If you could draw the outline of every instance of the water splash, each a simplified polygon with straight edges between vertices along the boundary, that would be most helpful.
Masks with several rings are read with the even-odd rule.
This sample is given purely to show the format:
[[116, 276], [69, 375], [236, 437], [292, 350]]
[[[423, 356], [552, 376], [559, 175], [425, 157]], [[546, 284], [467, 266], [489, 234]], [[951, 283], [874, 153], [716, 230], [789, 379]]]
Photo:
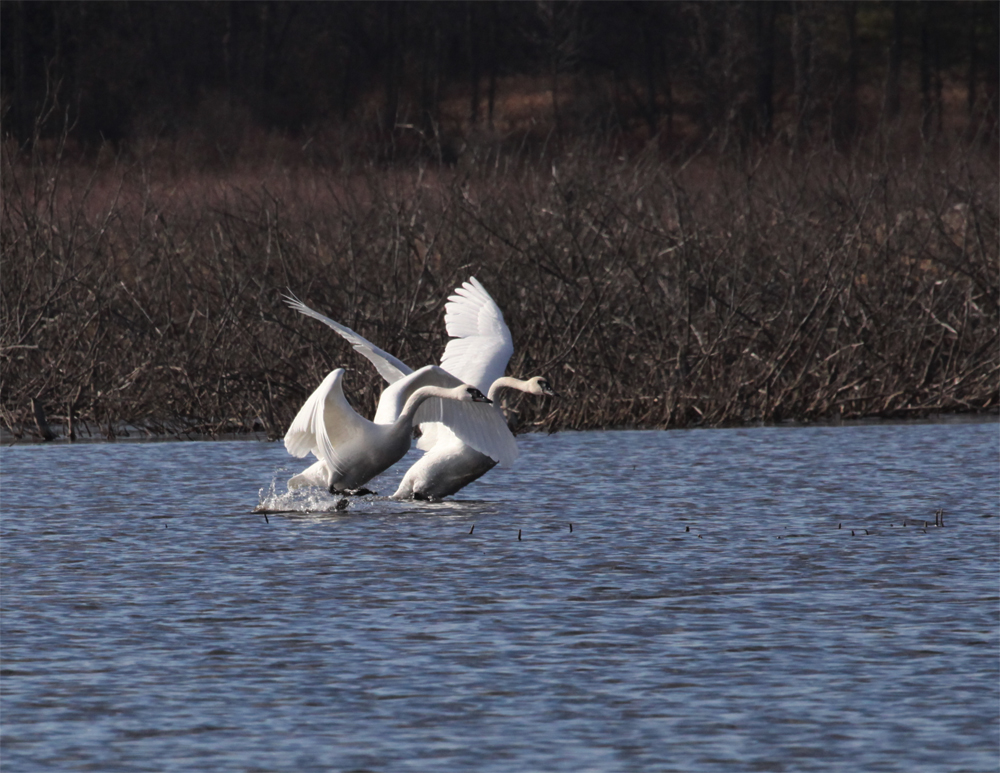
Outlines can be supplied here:
[[254, 508], [254, 512], [265, 513], [304, 513], [333, 512], [346, 509], [345, 498], [335, 496], [324, 490], [313, 487], [292, 490], [278, 491], [277, 476], [271, 480], [268, 487], [259, 489], [258, 496], [258, 505]]

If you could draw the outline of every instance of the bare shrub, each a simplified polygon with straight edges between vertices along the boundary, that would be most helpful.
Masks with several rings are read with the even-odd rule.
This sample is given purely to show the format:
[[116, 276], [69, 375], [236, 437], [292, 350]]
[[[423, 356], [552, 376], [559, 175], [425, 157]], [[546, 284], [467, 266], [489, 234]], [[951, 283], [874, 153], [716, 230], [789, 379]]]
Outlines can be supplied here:
[[87, 169], [56, 154], [25, 156], [6, 144], [3, 149], [3, 282], [0, 291], [0, 329], [3, 424], [16, 435], [33, 432], [32, 399], [44, 406], [51, 423], [73, 424], [77, 434], [113, 435], [125, 431], [221, 434], [257, 430], [279, 437], [301, 402], [331, 367], [347, 366], [350, 396], [370, 416], [382, 386], [373, 370], [326, 329], [289, 311], [280, 298], [286, 288], [416, 367], [437, 360], [444, 345], [443, 304], [453, 288], [471, 274], [481, 279], [503, 308], [517, 345], [509, 373], [551, 376], [563, 400], [509, 399], [520, 428], [668, 427], [994, 410], [998, 400], [998, 195], [995, 156], [978, 145], [897, 157], [888, 141], [877, 140], [844, 156], [829, 148], [793, 157], [774, 148], [756, 155], [666, 163], [649, 151], [625, 159], [606, 146], [580, 141], [552, 156], [484, 149], [458, 169], [250, 167], [244, 161], [222, 172], [151, 173], [139, 160]]

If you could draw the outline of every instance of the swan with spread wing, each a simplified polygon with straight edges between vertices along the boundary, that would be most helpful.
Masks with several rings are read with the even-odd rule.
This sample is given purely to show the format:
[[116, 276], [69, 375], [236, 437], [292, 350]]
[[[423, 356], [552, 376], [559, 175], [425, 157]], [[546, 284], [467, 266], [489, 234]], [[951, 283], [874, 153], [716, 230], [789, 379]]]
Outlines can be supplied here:
[[[507, 388], [539, 395], [557, 395], [544, 377], [523, 380], [503, 375], [513, 350], [512, 338], [499, 307], [478, 280], [473, 277], [455, 291], [446, 304], [445, 325], [450, 337], [439, 368], [455, 378], [487, 392], [487, 399], [494, 402], [500, 390]], [[507, 438], [513, 446], [513, 454], [502, 455], [484, 448], [482, 443], [471, 443], [459, 433], [460, 428], [444, 414], [445, 401], [433, 400], [417, 419], [422, 433], [417, 446], [426, 453], [406, 473], [392, 498], [439, 499], [453, 494], [484, 474], [498, 463], [508, 467], [517, 457], [516, 444], [496, 403], [490, 410], [503, 425]], [[351, 343], [354, 349], [370, 360], [392, 389], [413, 372], [409, 367], [348, 328], [310, 308], [294, 297], [288, 297], [290, 307], [326, 324]], [[375, 423], [393, 421], [396, 417], [393, 406], [380, 401]]]
[[[284, 438], [286, 450], [297, 458], [313, 454], [319, 461], [288, 481], [289, 489], [312, 485], [343, 493], [364, 493], [363, 485], [401, 459], [410, 448], [413, 424], [422, 416], [440, 421], [472, 447], [510, 461], [516, 457], [516, 447], [505, 424], [489, 406], [490, 401], [475, 387], [464, 383], [437, 366], [427, 366], [396, 381], [381, 394], [376, 421], [370, 421], [359, 415], [346, 400], [343, 390], [344, 369], [339, 368], [331, 372], [300, 409]], [[392, 419], [379, 421], [379, 413]]]

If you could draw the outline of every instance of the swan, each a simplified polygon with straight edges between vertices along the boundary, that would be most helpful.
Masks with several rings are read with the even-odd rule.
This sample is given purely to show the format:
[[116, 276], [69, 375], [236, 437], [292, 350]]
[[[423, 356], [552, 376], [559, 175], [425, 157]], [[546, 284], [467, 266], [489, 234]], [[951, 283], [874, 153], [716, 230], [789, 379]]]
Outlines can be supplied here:
[[[284, 438], [285, 449], [292, 455], [300, 458], [312, 453], [319, 461], [287, 482], [290, 490], [307, 485], [320, 485], [334, 492], [352, 493], [403, 457], [410, 448], [413, 423], [421, 408], [433, 397], [445, 404], [491, 403], [476, 387], [465, 384], [436, 366], [427, 366], [398, 381], [383, 392], [379, 402], [392, 407], [396, 415], [393, 421], [385, 423], [370, 421], [359, 415], [346, 400], [343, 390], [344, 368], [334, 369], [307, 400], [297, 414]], [[492, 408], [476, 406], [459, 412], [437, 411], [435, 415], [445, 421], [450, 429], [473, 445], [490, 451], [504, 440]]]
[[[513, 350], [513, 341], [500, 309], [479, 281], [472, 277], [451, 295], [446, 305], [445, 324], [451, 339], [445, 348], [440, 367], [465, 382], [493, 395], [506, 388], [537, 394], [557, 396], [549, 383], [543, 376], [525, 380], [502, 376]], [[508, 467], [516, 458], [516, 444], [513, 458], [506, 460], [468, 444], [442, 422], [428, 420], [420, 424], [422, 435], [417, 444], [426, 454], [408, 470], [392, 498], [439, 499], [454, 493], [478, 478], [498, 463]], [[292, 308], [331, 327], [372, 363], [387, 382], [394, 384], [412, 372], [409, 366], [385, 352], [350, 329], [310, 308], [292, 295], [285, 298]], [[391, 421], [393, 416], [389, 408], [383, 413], [381, 402], [375, 421]], [[507, 426], [499, 407], [494, 403], [493, 413]], [[507, 429], [506, 434], [512, 443], [513, 435]]]
[[[497, 462], [462, 441], [446, 426], [437, 422], [421, 425], [422, 436], [418, 442], [418, 447], [426, 448], [426, 453], [408, 469], [396, 491], [392, 496], [397, 499], [413, 499], [436, 500], [451, 495], [483, 475], [495, 466]], [[538, 395], [558, 396], [546, 379], [540, 376], [525, 380], [510, 377], [502, 377], [494, 381], [489, 391], [488, 399], [496, 406], [499, 390], [507, 388]], [[500, 413], [499, 407], [495, 407], [496, 412]]]

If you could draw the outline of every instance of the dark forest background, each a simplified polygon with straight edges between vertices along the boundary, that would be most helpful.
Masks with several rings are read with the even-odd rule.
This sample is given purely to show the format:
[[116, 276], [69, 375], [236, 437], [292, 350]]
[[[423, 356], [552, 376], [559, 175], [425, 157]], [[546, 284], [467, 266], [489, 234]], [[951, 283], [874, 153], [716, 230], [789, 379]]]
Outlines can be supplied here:
[[688, 141], [751, 142], [777, 137], [797, 142], [818, 134], [845, 143], [884, 119], [907, 114], [924, 138], [957, 126], [978, 130], [983, 119], [996, 123], [998, 89], [998, 2], [770, 2], [30, 2], [6, 0], [1, 4], [3, 133], [23, 142], [68, 131], [86, 149], [108, 142], [120, 147], [153, 137], [168, 140], [197, 135], [210, 160], [226, 163], [239, 153], [259, 151], [260, 133], [278, 133], [312, 145], [310, 161], [325, 154], [430, 152], [452, 161], [475, 139], [543, 140], [552, 136], [616, 133], [672, 146]]
[[996, 411], [1000, 398], [1000, 188], [998, 180], [998, 2], [30, 2], [0, 1], [0, 429], [17, 437], [262, 433], [279, 438], [307, 395], [333, 367], [348, 366], [347, 393], [361, 413], [371, 416], [383, 383], [338, 337], [284, 304], [287, 289], [415, 367], [437, 361], [444, 346], [443, 308], [450, 291], [474, 274], [502, 307], [516, 343], [509, 374], [549, 376], [562, 399], [505, 398], [509, 418], [520, 429], [705, 426]]

